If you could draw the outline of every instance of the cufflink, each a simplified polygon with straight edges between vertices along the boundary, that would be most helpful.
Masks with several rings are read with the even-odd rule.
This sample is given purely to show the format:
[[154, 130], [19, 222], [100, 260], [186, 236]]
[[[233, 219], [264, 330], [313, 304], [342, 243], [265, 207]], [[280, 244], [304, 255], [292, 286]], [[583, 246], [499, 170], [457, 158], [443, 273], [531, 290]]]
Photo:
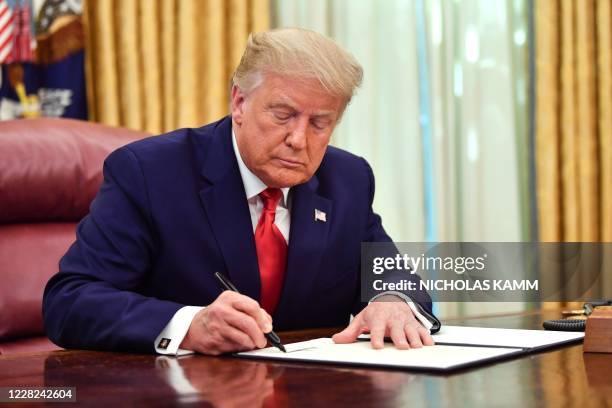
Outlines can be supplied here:
[[166, 338], [162, 338], [159, 343], [158, 346], [159, 349], [167, 349], [171, 341], [171, 339]]

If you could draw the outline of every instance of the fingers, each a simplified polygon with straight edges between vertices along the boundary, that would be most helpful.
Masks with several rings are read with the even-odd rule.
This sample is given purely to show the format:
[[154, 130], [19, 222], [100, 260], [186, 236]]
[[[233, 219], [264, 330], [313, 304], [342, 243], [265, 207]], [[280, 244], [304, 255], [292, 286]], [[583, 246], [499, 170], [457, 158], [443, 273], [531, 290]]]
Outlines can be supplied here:
[[434, 345], [435, 343], [432, 336], [431, 337], [430, 331], [426, 329], [427, 328], [420, 326], [417, 330], [421, 339], [423, 345], [428, 346]]
[[234, 294], [229, 301], [234, 308], [251, 316], [256, 322], [262, 332], [267, 333], [272, 332], [272, 318], [265, 310], [261, 308], [257, 301], [244, 295], [233, 292], [229, 292]]
[[380, 320], [376, 320], [371, 324], [370, 329], [370, 338], [371, 344], [374, 349], [382, 349], [384, 346], [384, 339], [386, 328], [386, 322], [381, 319]]
[[272, 319], [271, 315], [269, 315], [262, 307], [261, 311], [262, 310], [266, 317], [267, 321], [271, 324], [272, 324]]
[[225, 351], [251, 350], [257, 347], [257, 345], [250, 336], [240, 330], [230, 326], [228, 326], [221, 334], [225, 342], [224, 352]]
[[[414, 316], [408, 305], [404, 303], [371, 303], [359, 314], [363, 317], [360, 323], [361, 328], [369, 327], [371, 344], [373, 349], [380, 349], [384, 347], [384, 339], [385, 335], [389, 335], [396, 348], [401, 349], [420, 348], [424, 345], [433, 346], [434, 342], [429, 332]], [[338, 337], [346, 332], [350, 331], [348, 327], [344, 332], [340, 333]]]
[[423, 345], [416, 324], [412, 325], [409, 323], [405, 325], [404, 329], [405, 335], [409, 342], [411, 348], [421, 348]]
[[401, 323], [395, 323], [391, 325], [390, 332], [390, 336], [396, 348], [401, 349], [409, 349], [411, 345], [410, 346], [406, 338], [406, 334], [403, 327]]
[[272, 330], [272, 318], [259, 305], [256, 301], [238, 293], [225, 290], [212, 304], [202, 310], [200, 328], [197, 332], [196, 339], [200, 345], [198, 351], [208, 354], [217, 354], [231, 351], [246, 350], [265, 347], [267, 342], [264, 333]]
[[355, 341], [358, 336], [362, 333], [362, 319], [361, 314], [358, 314], [344, 330], [340, 332], [333, 335], [332, 338], [335, 343], [350, 343]]
[[[256, 347], [261, 348], [265, 347], [267, 341], [261, 328], [252, 316], [234, 309], [230, 309], [230, 312], [226, 315], [225, 320], [229, 325], [248, 335]], [[266, 324], [270, 324], [267, 321]]]

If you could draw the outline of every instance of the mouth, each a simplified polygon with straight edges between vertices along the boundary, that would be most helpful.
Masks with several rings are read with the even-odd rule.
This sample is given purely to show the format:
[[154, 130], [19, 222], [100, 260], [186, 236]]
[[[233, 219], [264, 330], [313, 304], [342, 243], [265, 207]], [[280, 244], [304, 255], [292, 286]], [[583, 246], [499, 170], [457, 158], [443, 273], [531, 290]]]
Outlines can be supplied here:
[[291, 168], [298, 168], [304, 166], [304, 164], [298, 161], [287, 159], [277, 158], [278, 162], [284, 167]]

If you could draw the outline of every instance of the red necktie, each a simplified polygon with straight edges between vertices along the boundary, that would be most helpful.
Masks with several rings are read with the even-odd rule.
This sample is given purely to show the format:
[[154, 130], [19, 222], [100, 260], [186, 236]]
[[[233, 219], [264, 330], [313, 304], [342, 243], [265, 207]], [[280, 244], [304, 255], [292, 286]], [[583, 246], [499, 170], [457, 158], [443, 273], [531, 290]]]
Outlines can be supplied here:
[[277, 205], [282, 195], [282, 191], [277, 188], [268, 188], [259, 194], [263, 202], [263, 210], [255, 231], [255, 240], [261, 283], [261, 290], [260, 305], [272, 316], [278, 303], [283, 284], [285, 267], [286, 267], [287, 244], [285, 239], [280, 231], [274, 223], [276, 210]]

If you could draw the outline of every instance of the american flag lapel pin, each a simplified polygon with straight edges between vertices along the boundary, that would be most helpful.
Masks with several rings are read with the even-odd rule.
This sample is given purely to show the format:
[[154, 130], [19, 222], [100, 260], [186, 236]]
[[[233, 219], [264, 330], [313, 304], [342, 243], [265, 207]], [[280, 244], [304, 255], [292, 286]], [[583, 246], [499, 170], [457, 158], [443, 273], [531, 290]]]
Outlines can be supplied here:
[[326, 221], [326, 213], [318, 209], [315, 209], [314, 216], [315, 221], [327, 222]]

